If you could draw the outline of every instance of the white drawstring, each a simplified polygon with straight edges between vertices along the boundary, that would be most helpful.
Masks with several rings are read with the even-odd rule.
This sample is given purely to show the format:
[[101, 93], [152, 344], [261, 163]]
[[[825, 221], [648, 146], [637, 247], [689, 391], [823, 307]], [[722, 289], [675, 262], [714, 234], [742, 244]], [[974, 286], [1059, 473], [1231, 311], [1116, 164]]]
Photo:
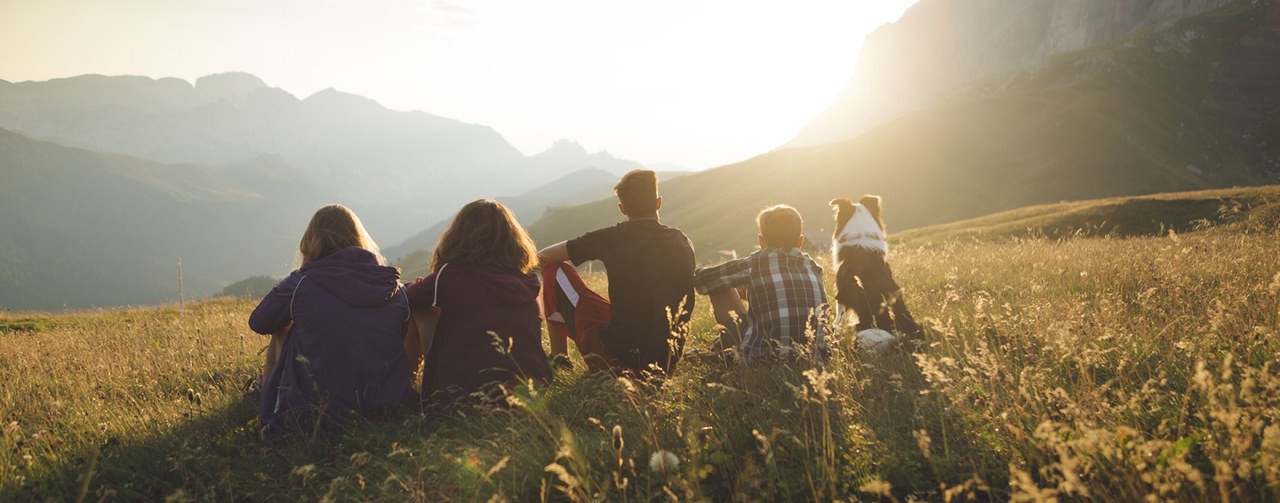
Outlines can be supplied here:
[[448, 263], [444, 263], [446, 264], [441, 265], [440, 269], [436, 271], [436, 277], [434, 286], [433, 299], [432, 307], [438, 307], [439, 283], [443, 270], [447, 267]]

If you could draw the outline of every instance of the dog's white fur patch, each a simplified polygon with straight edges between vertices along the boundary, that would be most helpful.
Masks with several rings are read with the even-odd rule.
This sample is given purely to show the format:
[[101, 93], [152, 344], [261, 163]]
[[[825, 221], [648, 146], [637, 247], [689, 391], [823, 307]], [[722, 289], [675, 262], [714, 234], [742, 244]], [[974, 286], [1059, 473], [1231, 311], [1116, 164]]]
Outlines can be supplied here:
[[854, 213], [833, 243], [832, 254], [834, 260], [839, 261], [839, 248], [846, 246], [855, 246], [881, 252], [887, 256], [889, 251], [884, 233], [868, 209], [860, 203], [855, 203], [854, 208]]

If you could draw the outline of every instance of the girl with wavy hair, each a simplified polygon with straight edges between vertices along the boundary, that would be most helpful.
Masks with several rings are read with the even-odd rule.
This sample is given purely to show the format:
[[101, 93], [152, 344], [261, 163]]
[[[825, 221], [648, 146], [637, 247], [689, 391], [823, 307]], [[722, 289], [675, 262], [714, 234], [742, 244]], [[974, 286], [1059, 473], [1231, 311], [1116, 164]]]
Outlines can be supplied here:
[[541, 342], [541, 321], [537, 299], [541, 285], [532, 270], [538, 265], [536, 248], [526, 232], [506, 207], [496, 201], [484, 199], [469, 203], [460, 210], [435, 247], [430, 274], [406, 287], [415, 318], [437, 319], [432, 336], [430, 322], [420, 325], [421, 347], [427, 348], [423, 370], [421, 391], [425, 409], [436, 411], [448, 410], [459, 404], [481, 404], [502, 405], [506, 396], [516, 385], [531, 380], [547, 383], [552, 375]]

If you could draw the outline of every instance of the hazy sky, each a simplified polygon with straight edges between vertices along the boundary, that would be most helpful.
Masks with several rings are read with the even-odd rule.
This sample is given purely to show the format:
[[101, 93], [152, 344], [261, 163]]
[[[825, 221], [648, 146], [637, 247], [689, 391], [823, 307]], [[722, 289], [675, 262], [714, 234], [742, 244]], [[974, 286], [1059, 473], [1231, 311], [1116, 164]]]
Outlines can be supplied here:
[[877, 26], [896, 20], [913, 0], [792, 0], [785, 2], [729, 0], [466, 0], [0, 0], [0, 80], [43, 80], [89, 73], [194, 79], [231, 70], [249, 72], [302, 98], [329, 87], [371, 98], [394, 110], [416, 110], [493, 127], [524, 154], [536, 154], [561, 137], [578, 141], [590, 151], [607, 150], [615, 156], [647, 163], [668, 162], [699, 169], [735, 162], [765, 152], [789, 140], [811, 118], [832, 102], [851, 76], [864, 35]]

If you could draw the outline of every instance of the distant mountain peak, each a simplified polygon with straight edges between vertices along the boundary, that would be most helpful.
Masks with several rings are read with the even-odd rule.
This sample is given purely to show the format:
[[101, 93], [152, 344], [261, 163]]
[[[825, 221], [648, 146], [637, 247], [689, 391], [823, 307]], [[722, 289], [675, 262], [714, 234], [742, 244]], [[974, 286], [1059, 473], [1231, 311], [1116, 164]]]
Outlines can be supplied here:
[[815, 146], [849, 140], [904, 113], [927, 105], [955, 87], [1000, 74], [1016, 76], [1016, 72], [1038, 68], [1050, 61], [1053, 55], [1097, 47], [1147, 26], [1164, 27], [1180, 19], [1242, 0], [991, 0], [976, 2], [959, 2], [951, 0], [922, 0], [907, 9], [898, 21], [880, 26], [866, 37], [851, 79], [832, 105], [809, 122], [785, 147]]
[[333, 88], [327, 88], [315, 93], [303, 100], [304, 103], [311, 104], [322, 104], [328, 106], [336, 106], [347, 110], [354, 109], [372, 109], [385, 110], [385, 108], [375, 100], [354, 94], [343, 92]]
[[256, 90], [269, 87], [259, 78], [251, 74], [242, 72], [227, 72], [202, 77], [196, 80], [194, 87], [198, 92], [219, 100], [223, 100], [243, 108], [249, 95]]
[[233, 86], [250, 90], [268, 86], [257, 76], [244, 72], [225, 72], [223, 73], [213, 74], [202, 77], [196, 80], [195, 85], [197, 89], [207, 90], [212, 88]]
[[567, 139], [560, 139], [555, 141], [550, 148], [536, 155], [538, 157], [580, 157], [589, 155], [586, 149], [578, 142]]

